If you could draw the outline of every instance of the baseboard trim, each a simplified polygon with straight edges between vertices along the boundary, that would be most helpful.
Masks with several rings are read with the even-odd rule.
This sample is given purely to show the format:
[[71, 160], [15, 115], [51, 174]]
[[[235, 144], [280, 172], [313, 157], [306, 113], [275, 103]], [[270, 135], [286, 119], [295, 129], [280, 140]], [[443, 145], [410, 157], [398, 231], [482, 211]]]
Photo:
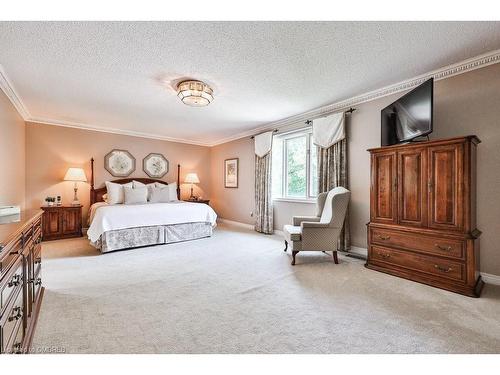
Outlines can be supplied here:
[[240, 227], [242, 228], [254, 230], [254, 226], [250, 224], [240, 222], [222, 218], [218, 218], [217, 221], [221, 223], [224, 223]]
[[350, 253], [356, 254], [362, 256], [366, 258], [367, 256], [367, 248], [358, 247], [354, 246], [351, 246], [349, 251], [347, 252]]
[[480, 274], [483, 281], [487, 284], [496, 285], [500, 285], [500, 275], [496, 275], [482, 272]]

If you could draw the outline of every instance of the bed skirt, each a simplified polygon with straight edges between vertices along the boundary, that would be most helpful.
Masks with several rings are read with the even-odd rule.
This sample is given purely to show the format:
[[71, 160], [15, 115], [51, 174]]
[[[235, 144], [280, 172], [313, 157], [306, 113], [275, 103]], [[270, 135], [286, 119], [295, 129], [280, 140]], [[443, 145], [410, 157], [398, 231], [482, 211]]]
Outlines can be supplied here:
[[174, 225], [140, 227], [109, 231], [104, 233], [99, 240], [91, 244], [103, 253], [124, 249], [165, 244], [198, 239], [211, 236], [213, 229], [211, 223], [197, 222], [195, 223], [173, 224]]

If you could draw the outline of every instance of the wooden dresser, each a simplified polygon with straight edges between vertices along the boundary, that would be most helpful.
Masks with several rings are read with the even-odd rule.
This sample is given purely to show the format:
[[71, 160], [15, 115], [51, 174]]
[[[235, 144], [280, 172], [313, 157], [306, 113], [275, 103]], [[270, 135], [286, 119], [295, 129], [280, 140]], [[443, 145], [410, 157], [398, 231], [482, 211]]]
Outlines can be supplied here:
[[371, 176], [370, 221], [368, 225], [368, 256], [366, 267], [469, 296], [479, 297], [483, 283], [479, 274], [479, 237], [481, 233], [476, 227], [475, 195], [476, 191], [476, 147], [481, 141], [475, 136], [391, 146], [369, 150], [371, 154]]
[[82, 205], [64, 205], [62, 206], [43, 206], [40, 208], [44, 211], [43, 218], [43, 241], [67, 238], [80, 237], [82, 236]]
[[44, 290], [41, 277], [41, 230], [42, 210], [29, 210], [21, 212], [20, 221], [6, 224], [0, 224], [0, 353], [28, 353], [30, 349], [33, 335]]

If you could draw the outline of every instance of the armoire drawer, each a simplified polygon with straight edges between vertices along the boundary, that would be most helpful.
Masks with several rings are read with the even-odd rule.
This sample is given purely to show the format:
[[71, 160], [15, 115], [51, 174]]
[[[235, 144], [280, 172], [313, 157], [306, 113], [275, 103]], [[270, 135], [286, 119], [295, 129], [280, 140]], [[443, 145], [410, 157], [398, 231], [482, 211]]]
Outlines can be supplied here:
[[19, 286], [23, 284], [23, 269], [22, 258], [18, 256], [18, 258], [14, 265], [0, 282], [0, 316], [4, 310], [11, 299], [14, 298], [14, 293]]
[[423, 252], [434, 255], [439, 255], [453, 258], [464, 259], [465, 255], [465, 241], [445, 239], [426, 235], [422, 235], [411, 233], [374, 228], [370, 228], [371, 234], [371, 242], [374, 244], [411, 250]]
[[22, 287], [18, 286], [15, 292], [16, 295], [14, 303], [10, 304], [8, 309], [3, 313], [0, 321], [0, 325], [2, 342], [2, 351], [7, 350], [7, 344], [11, 341], [13, 337], [16, 333], [16, 328], [20, 322], [22, 326], [24, 310], [23, 309], [23, 296]]
[[466, 276], [465, 269], [465, 265], [459, 262], [430, 256], [407, 252], [386, 247], [372, 246], [371, 245], [369, 257], [372, 262], [380, 262], [432, 275], [451, 280], [464, 282]]

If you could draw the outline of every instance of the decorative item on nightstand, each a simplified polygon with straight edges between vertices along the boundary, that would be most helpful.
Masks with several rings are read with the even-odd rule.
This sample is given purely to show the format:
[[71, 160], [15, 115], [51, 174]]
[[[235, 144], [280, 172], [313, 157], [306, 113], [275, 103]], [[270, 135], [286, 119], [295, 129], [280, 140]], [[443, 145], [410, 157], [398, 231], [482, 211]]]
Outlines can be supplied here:
[[189, 173], [186, 175], [185, 182], [186, 183], [190, 183], [191, 185], [191, 191], [190, 200], [196, 200], [197, 197], [194, 196], [193, 191], [193, 184], [196, 184], [200, 182], [200, 181], [196, 173]]
[[202, 199], [200, 196], [199, 198], [189, 199], [183, 200], [186, 202], [197, 203], [201, 203], [209, 205], [210, 200], [206, 199]]
[[81, 205], [80, 204], [79, 200], [78, 202], [77, 192], [78, 188], [77, 183], [81, 181], [82, 182], [87, 182], [86, 178], [85, 173], [82, 168], [69, 168], [64, 178], [65, 181], [73, 181], [74, 183], [74, 199], [72, 203], [72, 205], [77, 206]]

